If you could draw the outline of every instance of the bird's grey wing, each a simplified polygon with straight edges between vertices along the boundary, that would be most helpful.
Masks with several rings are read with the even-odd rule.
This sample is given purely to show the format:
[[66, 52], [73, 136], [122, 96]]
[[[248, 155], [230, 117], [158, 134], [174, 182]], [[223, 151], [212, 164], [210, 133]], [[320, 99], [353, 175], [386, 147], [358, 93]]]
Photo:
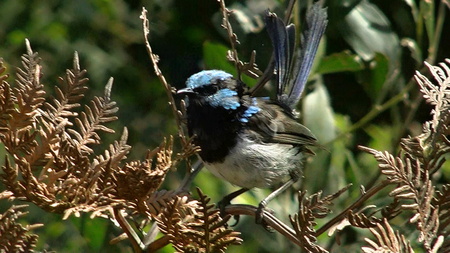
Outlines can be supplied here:
[[317, 146], [317, 140], [308, 128], [299, 123], [280, 106], [274, 103], [272, 103], [259, 99], [258, 106], [262, 109], [250, 118], [248, 122], [249, 131], [257, 138], [264, 142], [282, 143], [287, 144], [307, 146]]

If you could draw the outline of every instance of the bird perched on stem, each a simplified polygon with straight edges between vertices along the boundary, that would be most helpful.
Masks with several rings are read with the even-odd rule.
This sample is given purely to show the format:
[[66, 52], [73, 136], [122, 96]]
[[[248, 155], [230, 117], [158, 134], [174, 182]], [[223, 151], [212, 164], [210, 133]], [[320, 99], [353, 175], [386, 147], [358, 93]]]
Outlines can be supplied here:
[[262, 211], [270, 200], [286, 189], [300, 178], [306, 154], [313, 154], [309, 147], [317, 145], [317, 141], [311, 131], [297, 121], [295, 109], [307, 81], [318, 46], [327, 24], [326, 10], [319, 1], [307, 12], [306, 19], [307, 27], [302, 35], [301, 50], [297, 57], [295, 53], [295, 28], [293, 24], [287, 25], [273, 13], [267, 12], [265, 18], [266, 28], [273, 44], [275, 64], [274, 72], [277, 86], [277, 96], [274, 100], [253, 96], [245, 84], [230, 74], [220, 70], [205, 70], [188, 77], [186, 88], [178, 90], [178, 94], [187, 95], [187, 125], [190, 136], [194, 136], [194, 143], [201, 148], [199, 155], [206, 168], [218, 177], [243, 188], [228, 195], [221, 201], [223, 206], [229, 204], [231, 199], [252, 188], [271, 188], [276, 189], [260, 203], [258, 209], [257, 220], [261, 221]]

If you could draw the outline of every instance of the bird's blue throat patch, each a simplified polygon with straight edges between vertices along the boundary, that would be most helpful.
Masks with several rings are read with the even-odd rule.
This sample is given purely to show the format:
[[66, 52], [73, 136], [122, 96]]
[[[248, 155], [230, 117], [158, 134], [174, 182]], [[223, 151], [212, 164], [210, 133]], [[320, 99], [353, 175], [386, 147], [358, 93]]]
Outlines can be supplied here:
[[253, 115], [257, 113], [261, 110], [257, 105], [257, 101], [256, 98], [252, 98], [252, 105], [249, 106], [244, 112], [242, 116], [242, 118], [238, 119], [243, 123], [247, 123], [249, 118]]
[[215, 94], [211, 95], [206, 98], [210, 105], [214, 107], [222, 107], [225, 109], [230, 110], [230, 109], [234, 110], [240, 107], [239, 99], [237, 96], [238, 92], [228, 89], [221, 89], [223, 90], [218, 90]]
[[224, 71], [218, 70], [204, 70], [189, 77], [186, 83], [186, 87], [193, 89], [206, 85], [212, 84], [216, 84], [218, 81], [227, 79], [232, 77], [232, 75]]

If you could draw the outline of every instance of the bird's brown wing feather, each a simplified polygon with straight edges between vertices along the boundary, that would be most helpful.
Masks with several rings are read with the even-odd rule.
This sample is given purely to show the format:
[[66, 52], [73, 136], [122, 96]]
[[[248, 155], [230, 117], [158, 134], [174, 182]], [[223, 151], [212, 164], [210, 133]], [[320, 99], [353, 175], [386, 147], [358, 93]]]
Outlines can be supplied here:
[[257, 105], [262, 109], [250, 118], [248, 124], [250, 131], [253, 131], [255, 136], [259, 135], [262, 141], [267, 142], [280, 143], [307, 146], [317, 146], [317, 140], [308, 128], [297, 122], [295, 118], [286, 113], [282, 107], [273, 103], [268, 103], [265, 101], [260, 101]]

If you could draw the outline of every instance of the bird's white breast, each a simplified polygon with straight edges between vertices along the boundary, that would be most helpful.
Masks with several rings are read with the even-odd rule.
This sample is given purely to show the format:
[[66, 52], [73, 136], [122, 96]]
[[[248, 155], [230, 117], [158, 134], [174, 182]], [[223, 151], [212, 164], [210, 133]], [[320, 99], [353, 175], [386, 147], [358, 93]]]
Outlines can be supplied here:
[[230, 152], [222, 163], [205, 163], [206, 168], [211, 171], [214, 175], [227, 181], [235, 185], [246, 188], [266, 188], [278, 185], [289, 180], [291, 171], [299, 171], [301, 167], [303, 156], [295, 146], [287, 144], [273, 143], [259, 143], [250, 139], [243, 135], [237, 142], [236, 146], [230, 150]]

